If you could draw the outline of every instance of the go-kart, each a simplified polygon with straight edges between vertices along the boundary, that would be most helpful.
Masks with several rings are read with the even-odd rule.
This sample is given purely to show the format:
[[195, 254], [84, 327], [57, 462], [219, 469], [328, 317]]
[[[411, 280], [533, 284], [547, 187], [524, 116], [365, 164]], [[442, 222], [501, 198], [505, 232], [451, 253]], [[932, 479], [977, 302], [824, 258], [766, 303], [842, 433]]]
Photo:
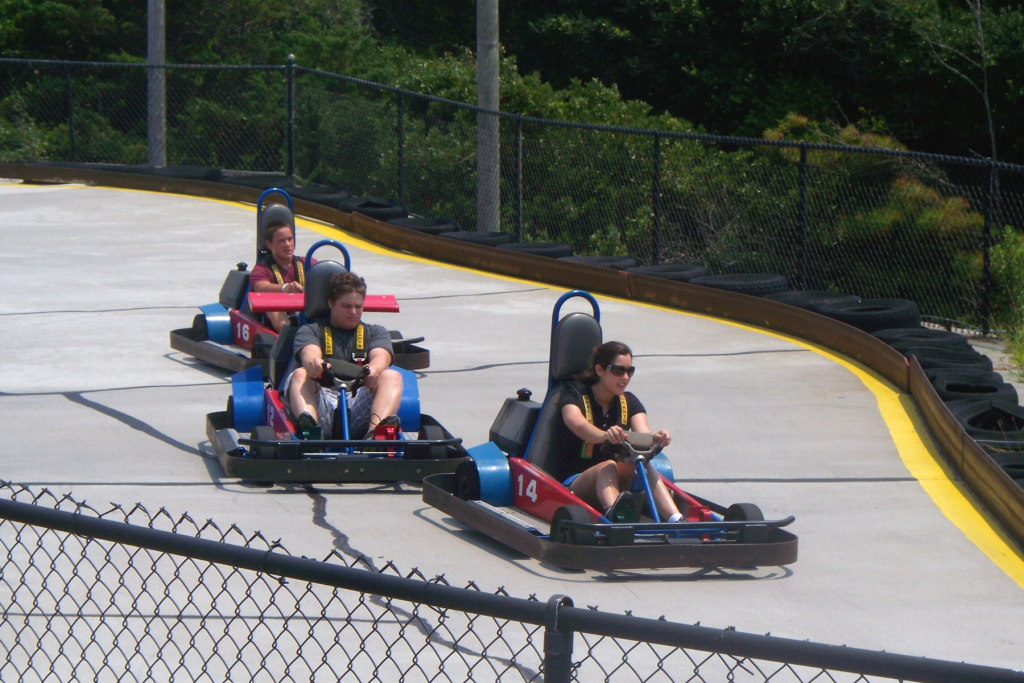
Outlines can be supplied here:
[[[585, 370], [592, 349], [602, 342], [599, 306], [590, 294], [576, 290], [560, 297], [553, 311], [547, 395], [542, 403], [532, 402], [529, 390], [521, 389], [515, 398], [507, 399], [491, 427], [488, 443], [468, 449], [469, 459], [452, 474], [431, 475], [424, 480], [422, 500], [459, 521], [535, 559], [563, 568], [605, 570], [674, 567], [741, 567], [786, 565], [797, 560], [797, 537], [783, 528], [795, 521], [793, 517], [766, 521], [757, 506], [749, 503], [721, 506], [682, 490], [675, 484], [671, 464], [650, 436], [631, 433], [616, 456], [638, 464], [632, 487], [643, 515], [639, 521], [614, 523], [548, 474], [569, 445], [564, 442], [559, 404], [568, 382]], [[684, 519], [673, 523], [661, 521], [653, 501], [646, 461], [663, 481]], [[577, 312], [559, 318], [563, 302], [579, 296], [591, 303], [593, 315]]]
[[[201, 306], [190, 327], [170, 331], [170, 347], [221, 368], [235, 373], [260, 364], [266, 372], [269, 368], [270, 352], [278, 335], [270, 326], [262, 322], [262, 314], [273, 311], [296, 313], [303, 311], [304, 293], [258, 293], [249, 291], [249, 272], [247, 263], [239, 263], [235, 270], [229, 272], [219, 294], [218, 302]], [[261, 193], [257, 202], [257, 261], [270, 257], [263, 240], [263, 231], [270, 222], [280, 219], [295, 228], [291, 197], [283, 189], [271, 188]], [[398, 331], [391, 331], [395, 366], [416, 370], [429, 367], [429, 351], [417, 345], [424, 337], [406, 338]], [[398, 303], [393, 295], [366, 295], [363, 309], [368, 312], [399, 312]], [[309, 247], [303, 262], [305, 273], [311, 268], [314, 253], [321, 247], [332, 246], [342, 251], [346, 271], [351, 269], [350, 257], [344, 246], [334, 240], [321, 240]], [[275, 194], [281, 195], [288, 204], [265, 204], [266, 197]]]
[[[358, 389], [367, 369], [351, 362], [331, 360], [319, 381], [339, 391], [338, 406], [332, 418], [332, 432], [342, 438], [326, 440], [299, 433], [286, 411], [282, 394], [285, 379], [296, 366], [292, 346], [296, 330], [289, 324], [283, 328], [271, 351], [270, 365], [266, 380], [262, 367], [251, 367], [232, 376], [232, 391], [225, 410], [207, 414], [206, 434], [227, 476], [263, 483], [366, 482], [420, 481], [426, 474], [451, 473], [468, 457], [461, 443], [434, 418], [421, 413], [416, 373], [394, 366], [403, 377], [403, 392], [398, 414], [400, 425], [379, 424], [370, 438], [350, 434], [346, 396]], [[314, 320], [330, 313], [325, 294], [330, 278], [347, 270], [342, 264], [327, 260], [318, 262], [308, 270], [303, 316]]]

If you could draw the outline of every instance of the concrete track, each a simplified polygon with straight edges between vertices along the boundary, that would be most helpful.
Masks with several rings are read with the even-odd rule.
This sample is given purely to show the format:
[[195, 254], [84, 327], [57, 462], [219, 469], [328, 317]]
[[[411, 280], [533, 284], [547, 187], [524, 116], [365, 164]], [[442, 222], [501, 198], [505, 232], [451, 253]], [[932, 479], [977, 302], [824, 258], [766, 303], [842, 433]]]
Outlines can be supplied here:
[[[485, 591], [502, 586], [513, 596], [566, 594], [582, 605], [747, 631], [1015, 668], [1024, 667], [1024, 568], [1019, 552], [1005, 547], [1000, 567], [951, 521], [901, 459], [896, 441], [910, 438], [927, 455], [931, 440], [910, 430], [894, 435], [878, 391], [893, 391], [870, 374], [793, 340], [698, 316], [601, 298], [605, 339], [621, 339], [635, 348], [638, 372], [630, 387], [647, 405], [652, 426], [674, 432], [669, 455], [684, 487], [720, 503], [755, 501], [770, 518], [796, 514], [801, 557], [793, 567], [721, 572], [674, 570], [604, 574], [565, 571], [530, 561], [422, 504], [418, 486], [340, 486], [255, 488], [224, 477], [204, 437], [204, 414], [222, 408], [229, 393], [228, 375], [170, 350], [167, 331], [189, 325], [198, 305], [214, 301], [225, 274], [238, 261], [253, 261], [254, 208], [179, 196], [94, 188], [0, 185], [0, 323], [3, 341], [0, 357], [0, 478], [73, 494], [95, 505], [142, 503], [278, 538], [294, 554], [323, 557], [332, 549], [432, 575], [444, 574], [454, 586], [473, 580]], [[426, 339], [433, 363], [420, 382], [424, 409], [471, 444], [481, 442], [503, 399], [524, 385], [543, 395], [551, 308], [559, 290], [422, 261], [339, 236], [350, 245], [354, 271], [367, 278], [371, 292], [396, 294], [403, 312], [366, 318]], [[303, 221], [299, 234], [300, 252], [321, 234], [340, 235], [327, 227]], [[909, 401], [902, 400], [903, 423], [919, 426]]]

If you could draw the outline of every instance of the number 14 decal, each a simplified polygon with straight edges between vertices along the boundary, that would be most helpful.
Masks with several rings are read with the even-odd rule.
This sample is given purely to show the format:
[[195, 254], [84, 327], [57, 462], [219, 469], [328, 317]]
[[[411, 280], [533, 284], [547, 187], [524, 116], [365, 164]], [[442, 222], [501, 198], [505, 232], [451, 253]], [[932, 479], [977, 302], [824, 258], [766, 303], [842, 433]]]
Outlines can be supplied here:
[[[536, 480], [530, 479], [527, 484], [525, 492], [525, 496], [531, 499], [532, 502], [537, 503], [537, 484]], [[524, 476], [521, 474], [517, 477], [518, 483], [518, 496], [524, 496], [523, 485]]]

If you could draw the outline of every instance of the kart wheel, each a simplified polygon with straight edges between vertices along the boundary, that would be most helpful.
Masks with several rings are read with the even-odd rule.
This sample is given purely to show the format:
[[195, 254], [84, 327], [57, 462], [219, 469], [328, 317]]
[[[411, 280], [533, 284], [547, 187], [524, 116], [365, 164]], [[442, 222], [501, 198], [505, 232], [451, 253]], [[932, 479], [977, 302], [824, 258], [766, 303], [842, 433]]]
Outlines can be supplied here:
[[577, 534], [576, 530], [562, 524], [566, 521], [591, 524], [590, 515], [583, 506], [575, 505], [560, 506], [555, 512], [552, 518], [550, 533], [552, 540], [563, 544], [580, 545], [596, 545], [596, 539], [592, 533]]
[[738, 503], [730, 506], [725, 514], [725, 521], [764, 521], [763, 513], [756, 505], [748, 503]]
[[[444, 440], [446, 437], [443, 428], [437, 425], [423, 425], [417, 437], [421, 440]], [[436, 446], [428, 446], [429, 452], [427, 459], [444, 459], [447, 454], [447, 447], [442, 445]], [[476, 488], [479, 492], [479, 481]]]
[[[267, 425], [261, 425], [254, 428], [251, 437], [256, 440], [277, 440], [277, 435], [273, 428]], [[275, 459], [274, 447], [265, 446], [253, 446], [253, 454], [256, 459], [263, 460], [270, 460]]]
[[209, 339], [207, 322], [204, 314], [197, 314], [193, 320], [192, 327], [195, 341], [205, 341]]
[[467, 501], [476, 500], [480, 500], [480, 483], [479, 474], [475, 463], [470, 461], [459, 464], [455, 473], [455, 495], [462, 500]]

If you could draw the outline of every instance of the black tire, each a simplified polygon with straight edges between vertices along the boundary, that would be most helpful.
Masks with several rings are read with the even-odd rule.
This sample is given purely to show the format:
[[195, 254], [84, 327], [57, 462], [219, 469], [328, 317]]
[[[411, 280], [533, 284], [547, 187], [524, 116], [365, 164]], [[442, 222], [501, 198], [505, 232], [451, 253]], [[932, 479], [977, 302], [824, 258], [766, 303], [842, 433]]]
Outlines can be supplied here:
[[638, 267], [638, 263], [636, 259], [631, 256], [594, 256], [585, 255], [579, 256], [560, 257], [560, 260], [594, 266], [620, 270], [626, 270], [630, 268]]
[[453, 231], [438, 234], [438, 236], [459, 241], [475, 244], [494, 247], [512, 242], [512, 236], [507, 233], [490, 231]]
[[947, 403], [947, 407], [969, 435], [975, 439], [995, 442], [1018, 443], [1024, 442], [1024, 408], [1008, 402], [993, 400], [968, 400]]
[[860, 301], [860, 297], [849, 294], [827, 291], [787, 291], [766, 295], [765, 299], [816, 312], [820, 306], [835, 303], [855, 303]]
[[691, 284], [699, 285], [754, 296], [764, 296], [785, 291], [789, 288], [788, 280], [783, 275], [768, 273], [757, 273], [753, 274], [736, 274], [708, 275], [689, 280]]
[[559, 258], [574, 255], [571, 248], [568, 244], [553, 242], [516, 242], [498, 246], [499, 249], [552, 258]]
[[455, 481], [454, 494], [462, 500], [466, 501], [479, 500], [481, 496], [479, 474], [476, 465], [473, 461], [467, 461], [458, 465], [455, 472]]
[[954, 348], [959, 348], [969, 346], [967, 339], [962, 335], [950, 331], [918, 327], [916, 328], [901, 328], [881, 330], [874, 333], [873, 336], [895, 347], [898, 344], [914, 344], [920, 346], [934, 346]]
[[551, 519], [550, 536], [552, 541], [565, 544], [578, 545], [596, 545], [596, 538], [591, 533], [575, 534], [574, 530], [563, 525], [562, 521], [568, 521], [591, 524], [590, 515], [584, 507], [579, 505], [566, 505], [558, 508]]
[[185, 165], [186, 166], [180, 166], [153, 167], [145, 173], [160, 177], [167, 177], [192, 180], [196, 180], [208, 182], [218, 182], [222, 180], [223, 175], [220, 168], [214, 167]]
[[232, 428], [234, 428], [234, 415], [233, 396], [229, 396], [226, 403], [226, 410], [227, 424]]
[[352, 197], [352, 193], [343, 188], [316, 186], [295, 187], [289, 191], [291, 197], [321, 204], [333, 208], [337, 208], [340, 203], [347, 200]]
[[337, 204], [337, 209], [347, 213], [357, 212], [380, 221], [387, 221], [408, 216], [408, 212], [405, 206], [389, 200], [375, 197], [360, 197], [354, 196]]
[[[267, 425], [255, 426], [250, 436], [255, 440], [277, 440], [277, 436], [273, 428]], [[253, 446], [253, 454], [256, 459], [263, 460], [270, 460], [275, 459], [276, 455], [273, 447], [261, 446]]]
[[195, 341], [205, 341], [209, 339], [208, 329], [208, 325], [204, 314], [198, 314], [194, 317], [192, 325], [193, 335]]
[[819, 307], [817, 312], [870, 333], [885, 329], [916, 327], [920, 327], [920, 314], [917, 304], [913, 301], [901, 299], [867, 299], [859, 302], [828, 304]]
[[460, 231], [460, 226], [455, 220], [447, 218], [413, 217], [408, 217], [392, 219], [386, 222], [394, 225], [426, 234], [433, 235], [438, 235], [442, 233]]
[[688, 282], [695, 278], [708, 275], [709, 271], [702, 266], [695, 264], [659, 264], [657, 265], [645, 265], [625, 269], [632, 274], [643, 275], [681, 282]]
[[1015, 387], [1005, 382], [999, 374], [994, 372], [943, 372], [930, 381], [943, 402], [973, 399], [990, 399], [1006, 401], [1014, 404], [1018, 403], [1018, 396]]
[[222, 175], [221, 182], [229, 184], [245, 186], [261, 190], [263, 190], [275, 187], [287, 190], [295, 187], [293, 179], [284, 174], [266, 173], [251, 173], [253, 174], [230, 175]]
[[756, 505], [749, 503], [737, 503], [730, 506], [727, 510], [724, 516], [726, 521], [764, 521], [763, 512]]
[[991, 359], [971, 349], [963, 350], [949, 349], [934, 347], [913, 347], [899, 350], [907, 357], [915, 356], [923, 369], [943, 368], [948, 369], [964, 369], [990, 371], [994, 368]]
[[961, 345], [939, 344], [935, 344], [925, 340], [918, 340], [908, 339], [888, 343], [891, 347], [905, 354], [916, 349], [934, 349], [940, 352], [945, 352], [966, 355], [980, 355], [969, 344], [965, 343]]
[[[444, 440], [446, 437], [443, 428], [437, 425], [423, 425], [420, 430], [418, 436], [419, 440]], [[448, 453], [448, 448], [442, 444], [435, 446], [429, 446], [425, 448], [425, 454], [428, 459], [438, 460], [445, 459]]]

